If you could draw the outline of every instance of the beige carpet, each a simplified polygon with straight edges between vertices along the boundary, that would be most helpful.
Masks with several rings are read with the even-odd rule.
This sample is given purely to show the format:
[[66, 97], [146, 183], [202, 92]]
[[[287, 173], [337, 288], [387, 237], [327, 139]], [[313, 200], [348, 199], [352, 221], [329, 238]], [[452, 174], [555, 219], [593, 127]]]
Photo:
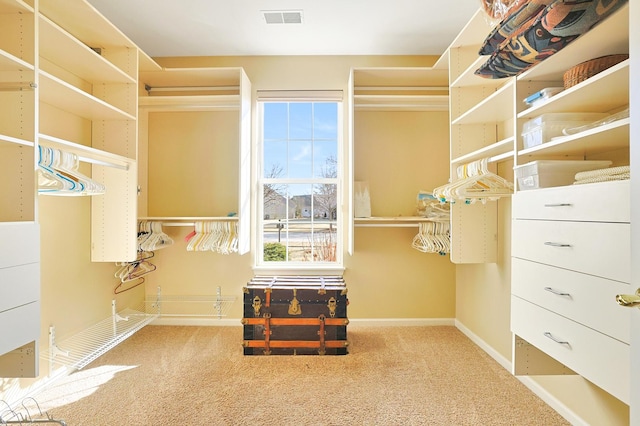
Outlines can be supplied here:
[[180, 327], [148, 326], [85, 368], [56, 383], [35, 398], [55, 418], [65, 420], [68, 426], [141, 425], [423, 425], [565, 425], [565, 421], [454, 327], [369, 327], [349, 325], [350, 354], [343, 356], [243, 356], [241, 347], [242, 327]]

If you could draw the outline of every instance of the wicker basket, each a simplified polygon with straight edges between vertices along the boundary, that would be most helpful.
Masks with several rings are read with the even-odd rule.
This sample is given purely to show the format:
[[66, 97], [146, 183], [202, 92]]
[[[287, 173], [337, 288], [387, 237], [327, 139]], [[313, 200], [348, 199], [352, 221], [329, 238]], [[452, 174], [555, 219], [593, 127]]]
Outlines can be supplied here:
[[614, 55], [609, 55], [596, 58], [583, 62], [571, 68], [564, 73], [563, 78], [564, 88], [566, 89], [575, 85], [595, 75], [616, 64], [628, 59], [629, 55], [627, 54], [616, 54]]

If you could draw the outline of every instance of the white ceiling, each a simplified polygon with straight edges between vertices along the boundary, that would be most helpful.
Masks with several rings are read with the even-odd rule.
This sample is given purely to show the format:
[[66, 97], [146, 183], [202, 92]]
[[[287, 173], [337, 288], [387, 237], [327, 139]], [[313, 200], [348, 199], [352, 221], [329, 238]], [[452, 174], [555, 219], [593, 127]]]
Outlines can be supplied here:
[[[313, 55], [440, 55], [447, 47], [481, 4], [478, 0], [87, 0], [119, 28], [146, 53], [152, 57], [173, 56]], [[303, 24], [266, 24], [263, 11], [302, 10]]]

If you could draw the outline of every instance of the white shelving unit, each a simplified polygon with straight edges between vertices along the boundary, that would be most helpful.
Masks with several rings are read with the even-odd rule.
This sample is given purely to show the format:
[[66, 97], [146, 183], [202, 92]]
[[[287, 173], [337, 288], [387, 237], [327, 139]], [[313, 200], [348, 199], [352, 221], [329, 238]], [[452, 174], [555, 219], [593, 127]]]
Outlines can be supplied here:
[[[450, 182], [457, 180], [457, 167], [486, 158], [492, 168], [497, 163], [513, 159], [515, 140], [514, 100], [515, 96], [515, 84], [513, 80], [481, 78], [473, 73], [488, 59], [478, 55], [481, 44], [491, 28], [482, 10], [479, 10], [449, 47], [447, 55], [449, 62], [451, 132], [450, 137]], [[498, 250], [497, 241], [497, 202], [468, 204], [456, 203], [451, 205], [451, 261], [455, 263], [496, 263]]]
[[[250, 242], [250, 169], [251, 89], [250, 82], [241, 68], [167, 68], [162, 70], [140, 72], [140, 136], [141, 150], [144, 154], [144, 164], [140, 174], [141, 193], [139, 199], [140, 218], [152, 218], [165, 222], [192, 223], [196, 221], [233, 220], [238, 222], [239, 254], [248, 253]], [[208, 181], [201, 175], [188, 181], [185, 173], [181, 173], [189, 168], [189, 158], [171, 158], [172, 168], [164, 168], [154, 161], [153, 118], [168, 114], [163, 116], [181, 120], [206, 114], [207, 120], [218, 118], [226, 120], [227, 125], [235, 127], [235, 139], [213, 140], [206, 143], [235, 146], [225, 158], [211, 158], [211, 171], [227, 162], [238, 162], [238, 175], [224, 180]], [[180, 181], [189, 186], [189, 190], [182, 193], [185, 198], [178, 202], [172, 201], [172, 194], [167, 194], [166, 189], [149, 187], [147, 176], [159, 167], [168, 179], [185, 178]], [[195, 143], [185, 135], [181, 143], [189, 145]], [[223, 202], [216, 196], [224, 191], [228, 196]], [[230, 185], [235, 188], [230, 197], [226, 188]], [[226, 216], [231, 212], [236, 214], [232, 217]], [[176, 170], [172, 176], [170, 169]], [[200, 152], [206, 152], [205, 146]]]
[[[448, 74], [446, 69], [431, 67], [388, 67], [390, 68], [355, 68], [351, 71], [349, 88], [351, 103], [350, 115], [351, 139], [349, 143], [349, 156], [351, 160], [349, 181], [369, 181], [370, 177], [363, 170], [358, 168], [359, 159], [355, 157], [357, 151], [368, 144], [367, 137], [354, 131], [358, 126], [359, 120], [367, 118], [366, 114], [375, 114], [381, 120], [391, 122], [406, 114], [416, 113], [425, 114], [448, 111], [449, 101]], [[354, 218], [353, 206], [350, 205], [349, 218], [349, 252], [353, 253], [354, 241], [354, 227], [418, 227], [419, 222], [428, 220], [423, 218], [412, 217], [416, 210], [399, 211], [395, 214], [387, 216], [373, 210], [373, 218]], [[391, 153], [410, 141], [404, 141], [400, 139], [396, 140], [387, 140], [383, 149]], [[386, 198], [392, 194], [377, 192], [385, 190], [373, 187], [373, 191]], [[349, 199], [353, 200], [353, 185], [349, 185], [350, 189]], [[417, 160], [404, 158], [408, 164], [412, 164]], [[399, 157], [395, 161], [402, 161]]]
[[35, 10], [22, 0], [0, 0], [0, 113], [2, 117], [0, 124], [0, 176], [7, 184], [0, 185], [0, 322], [11, 327], [5, 326], [0, 334], [0, 377], [34, 377], [38, 375], [37, 353], [40, 333], [40, 243], [35, 188], [35, 159], [37, 108], [37, 46], [35, 40]]
[[[104, 184], [107, 190], [103, 195], [92, 197], [92, 261], [103, 262], [134, 260], [136, 255], [137, 107], [137, 83], [139, 48], [84, 0], [75, 1], [73, 6], [50, 0], [39, 1], [39, 33], [40, 59], [39, 82], [40, 118], [39, 143], [75, 153], [92, 164], [92, 179]], [[70, 127], [87, 124], [92, 129], [87, 139], [66, 133], [59, 120], [68, 121]]]

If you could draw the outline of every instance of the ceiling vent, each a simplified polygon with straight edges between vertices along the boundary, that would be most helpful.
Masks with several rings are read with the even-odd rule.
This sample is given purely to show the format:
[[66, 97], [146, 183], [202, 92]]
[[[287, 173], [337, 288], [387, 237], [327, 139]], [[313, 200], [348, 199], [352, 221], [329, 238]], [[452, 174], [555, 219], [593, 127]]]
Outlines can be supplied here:
[[286, 11], [262, 11], [264, 19], [267, 24], [302, 24], [302, 10], [288, 10]]

